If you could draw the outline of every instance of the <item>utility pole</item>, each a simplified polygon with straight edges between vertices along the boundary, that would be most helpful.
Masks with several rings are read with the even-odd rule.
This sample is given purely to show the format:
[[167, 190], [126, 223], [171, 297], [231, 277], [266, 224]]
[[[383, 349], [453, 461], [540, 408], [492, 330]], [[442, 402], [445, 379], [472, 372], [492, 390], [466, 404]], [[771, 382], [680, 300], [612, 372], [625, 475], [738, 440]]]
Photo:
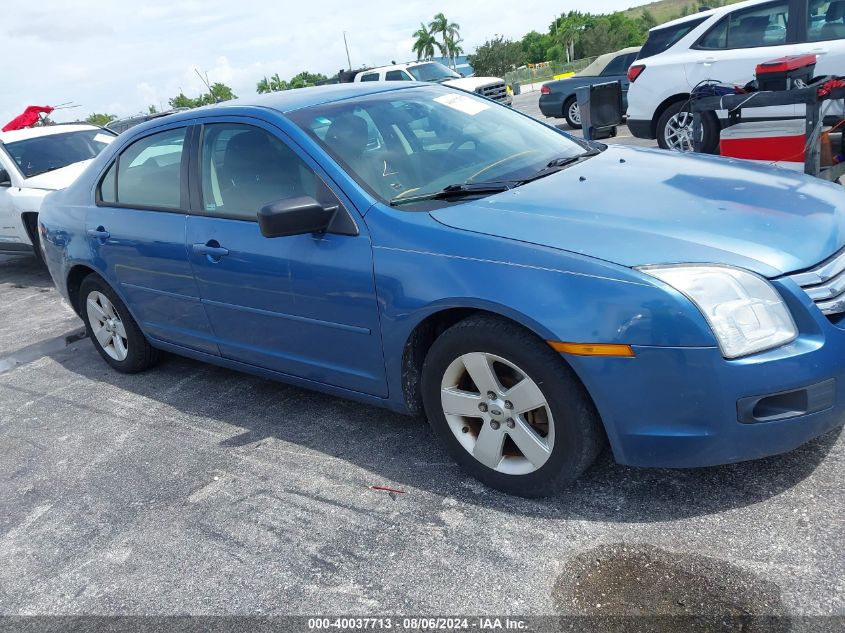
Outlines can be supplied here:
[[343, 36], [346, 52], [348, 64], [348, 70], [352, 71], [351, 70], [351, 60], [349, 54], [348, 46], [346, 36], [347, 31], [343, 31]]

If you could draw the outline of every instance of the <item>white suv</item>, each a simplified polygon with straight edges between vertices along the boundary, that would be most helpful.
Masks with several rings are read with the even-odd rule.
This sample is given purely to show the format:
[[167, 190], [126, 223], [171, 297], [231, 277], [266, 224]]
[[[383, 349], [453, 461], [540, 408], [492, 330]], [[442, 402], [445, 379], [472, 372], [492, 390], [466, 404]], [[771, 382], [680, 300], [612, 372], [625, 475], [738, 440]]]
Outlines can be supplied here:
[[[710, 79], [741, 86], [754, 79], [756, 64], [784, 56], [808, 53], [817, 54], [816, 75], [841, 74], [845, 73], [845, 0], [750, 0], [706, 11], [664, 24], [651, 30], [638, 58], [629, 69], [628, 126], [634, 136], [657, 140], [661, 147], [667, 149], [685, 149], [690, 135], [692, 116], [686, 110], [691, 90], [700, 82]], [[743, 111], [743, 120], [800, 117], [804, 115], [804, 106], [781, 106], [776, 108], [756, 108]], [[727, 112], [703, 117], [704, 131], [703, 150], [714, 152], [719, 142], [720, 121], [727, 119]]]
[[37, 215], [44, 197], [50, 192], [69, 186], [83, 170], [115, 137], [114, 133], [95, 126], [81, 124], [38, 127], [0, 133], [0, 253], [32, 253], [39, 257], [37, 226]]
[[440, 83], [467, 91], [476, 93], [506, 105], [512, 105], [512, 96], [504, 80], [496, 77], [463, 77], [440, 63], [431, 61], [420, 61], [368, 69], [357, 74], [354, 79], [355, 82], [375, 81], [419, 81]]

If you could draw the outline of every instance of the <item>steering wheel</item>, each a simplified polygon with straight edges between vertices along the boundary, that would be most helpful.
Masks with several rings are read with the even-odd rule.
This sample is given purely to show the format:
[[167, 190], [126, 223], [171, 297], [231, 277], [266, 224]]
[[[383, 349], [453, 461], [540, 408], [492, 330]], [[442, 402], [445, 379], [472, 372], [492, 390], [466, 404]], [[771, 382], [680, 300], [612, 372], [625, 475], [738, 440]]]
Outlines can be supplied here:
[[486, 166], [468, 178], [466, 182], [470, 183], [476, 180], [480, 176], [490, 170], [516, 159], [531, 154], [536, 153], [540, 150], [533, 150], [533, 149], [516, 153], [494, 162]]
[[469, 135], [463, 134], [448, 147], [447, 151], [454, 152], [462, 146], [470, 142], [474, 143], [477, 148], [478, 140], [474, 137]]

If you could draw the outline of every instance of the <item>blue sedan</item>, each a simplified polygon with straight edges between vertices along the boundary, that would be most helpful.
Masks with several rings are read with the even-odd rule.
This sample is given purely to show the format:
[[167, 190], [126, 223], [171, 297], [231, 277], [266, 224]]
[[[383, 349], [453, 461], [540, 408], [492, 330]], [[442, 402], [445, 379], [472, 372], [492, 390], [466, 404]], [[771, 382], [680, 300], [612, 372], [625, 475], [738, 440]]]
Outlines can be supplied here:
[[180, 113], [139, 125], [119, 137], [70, 188], [48, 196], [39, 219], [48, 266], [57, 287], [85, 322], [91, 339], [104, 361], [120, 372], [140, 372], [166, 351], [411, 414], [424, 414], [449, 452], [467, 471], [490, 486], [520, 495], [546, 495], [580, 476], [608, 441], [617, 461], [638, 466], [689, 467], [740, 461], [788, 451], [842, 424], [845, 404], [845, 197], [841, 188], [800, 175], [711, 157], [590, 144], [487, 100], [446, 87], [409, 82], [336, 85], [290, 91]]

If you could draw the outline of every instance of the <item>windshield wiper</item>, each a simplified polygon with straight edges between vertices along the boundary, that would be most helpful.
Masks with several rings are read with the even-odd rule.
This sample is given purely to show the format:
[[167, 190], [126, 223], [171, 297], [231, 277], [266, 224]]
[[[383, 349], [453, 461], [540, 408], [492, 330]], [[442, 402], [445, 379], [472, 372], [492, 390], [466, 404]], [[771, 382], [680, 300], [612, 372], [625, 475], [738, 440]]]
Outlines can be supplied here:
[[547, 163], [547, 165], [539, 170], [534, 174], [526, 178], [519, 181], [520, 185], [542, 178], [558, 171], [568, 166], [581, 161], [581, 160], [595, 156], [601, 153], [601, 150], [595, 149], [591, 149], [576, 155], [561, 157], [553, 159]]
[[515, 184], [508, 182], [478, 182], [476, 183], [451, 184], [438, 191], [419, 195], [406, 197], [398, 196], [389, 201], [390, 206], [398, 206], [411, 203], [430, 200], [451, 199], [503, 192], [512, 188]]

